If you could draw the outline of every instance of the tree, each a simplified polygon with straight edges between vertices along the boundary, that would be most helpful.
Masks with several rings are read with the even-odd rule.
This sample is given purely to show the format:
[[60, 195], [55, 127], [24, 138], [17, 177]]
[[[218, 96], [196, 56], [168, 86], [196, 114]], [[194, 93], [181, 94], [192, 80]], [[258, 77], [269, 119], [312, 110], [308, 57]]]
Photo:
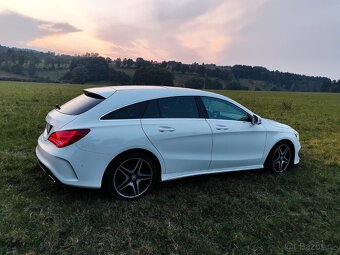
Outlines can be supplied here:
[[[107, 61], [102, 57], [79, 57], [71, 62], [70, 67], [69, 66], [71, 74], [74, 72], [72, 71], [79, 66], [81, 66], [82, 67], [76, 71], [79, 72], [79, 70], [86, 70], [86, 75], [83, 77], [87, 79], [82, 82], [84, 82], [97, 81], [108, 80], [109, 71], [109, 67]], [[76, 82], [73, 79], [72, 82]], [[71, 77], [74, 78], [73, 74]]]
[[116, 68], [120, 68], [122, 64], [122, 60], [119, 58], [118, 58], [114, 61]]
[[28, 66], [28, 74], [30, 77], [34, 77], [34, 76], [36, 72], [36, 67], [34, 63], [30, 63]]
[[227, 89], [232, 90], [249, 90], [249, 88], [245, 86], [240, 85], [240, 83], [236, 81], [232, 82], [231, 82], [227, 84]]
[[126, 64], [128, 68], [133, 67], [131, 66], [135, 63], [134, 62], [133, 60], [129, 58], [129, 59], [126, 60]]
[[133, 82], [134, 84], [145, 85], [173, 85], [173, 81], [174, 77], [173, 74], [165, 69], [159, 67], [153, 66], [147, 66], [149, 67], [144, 67], [137, 69], [133, 77]]
[[211, 79], [207, 78], [205, 81], [205, 89], [223, 89], [223, 84], [217, 79]]
[[22, 74], [23, 70], [23, 66], [22, 65], [18, 63], [19, 64], [16, 64], [11, 67], [11, 71], [14, 73], [18, 74]]
[[114, 70], [116, 69], [110, 68], [109, 71], [109, 81], [110, 81], [116, 84], [124, 84], [122, 85], [130, 84], [131, 81], [130, 76], [129, 77], [126, 73], [119, 71]]
[[196, 77], [193, 77], [185, 81], [185, 87], [197, 89], [202, 89], [204, 85], [204, 79]]
[[148, 61], [143, 59], [144, 58], [138, 57], [136, 60], [136, 64], [137, 68], [140, 68], [149, 66], [152, 64]]
[[83, 84], [84, 83], [89, 80], [88, 76], [88, 72], [87, 68], [83, 65], [77, 65], [71, 72], [72, 82], [77, 83]]

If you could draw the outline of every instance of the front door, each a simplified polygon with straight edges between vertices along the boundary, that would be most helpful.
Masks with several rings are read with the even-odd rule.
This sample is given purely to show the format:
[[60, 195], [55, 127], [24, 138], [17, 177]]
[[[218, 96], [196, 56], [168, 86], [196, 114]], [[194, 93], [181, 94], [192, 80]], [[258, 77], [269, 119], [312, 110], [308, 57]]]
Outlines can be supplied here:
[[212, 129], [213, 135], [212, 161], [209, 169], [227, 169], [256, 168], [261, 167], [263, 163], [262, 161], [266, 138], [266, 129], [261, 125], [254, 125], [251, 123], [249, 114], [241, 108], [230, 102], [218, 98], [208, 97], [201, 97], [204, 106], [207, 112], [208, 117], [207, 121]]

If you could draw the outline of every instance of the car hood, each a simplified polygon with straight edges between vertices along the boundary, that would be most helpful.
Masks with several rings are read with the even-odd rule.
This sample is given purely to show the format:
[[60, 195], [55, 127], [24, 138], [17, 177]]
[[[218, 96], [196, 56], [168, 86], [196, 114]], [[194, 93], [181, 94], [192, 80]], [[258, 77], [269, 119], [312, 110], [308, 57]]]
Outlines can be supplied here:
[[273, 120], [262, 118], [262, 122], [263, 124], [279, 128], [293, 130], [295, 130], [289, 126], [285, 124], [283, 124], [279, 122]]

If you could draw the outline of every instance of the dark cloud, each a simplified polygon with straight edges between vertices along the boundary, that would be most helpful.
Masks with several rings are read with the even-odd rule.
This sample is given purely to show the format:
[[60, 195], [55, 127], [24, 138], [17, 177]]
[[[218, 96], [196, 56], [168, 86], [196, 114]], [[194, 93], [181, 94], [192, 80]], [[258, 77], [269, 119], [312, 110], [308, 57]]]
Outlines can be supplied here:
[[55, 34], [63, 34], [82, 31], [77, 28], [67, 23], [57, 23], [40, 20], [25, 16], [14, 12], [9, 11], [5, 11], [0, 13], [0, 32], [1, 36], [0, 40], [0, 44], [8, 45], [13, 46], [20, 46], [24, 44], [29, 41], [45, 36]]
[[160, 1], [155, 1], [154, 6], [154, 13], [155, 21], [162, 26], [167, 27], [171, 26], [171, 27], [175, 28], [186, 22], [194, 20], [195, 18], [208, 12], [212, 9], [223, 3], [223, 1], [219, 0], [202, 1], [192, 0], [185, 0], [176, 2], [164, 0], [158, 0]]

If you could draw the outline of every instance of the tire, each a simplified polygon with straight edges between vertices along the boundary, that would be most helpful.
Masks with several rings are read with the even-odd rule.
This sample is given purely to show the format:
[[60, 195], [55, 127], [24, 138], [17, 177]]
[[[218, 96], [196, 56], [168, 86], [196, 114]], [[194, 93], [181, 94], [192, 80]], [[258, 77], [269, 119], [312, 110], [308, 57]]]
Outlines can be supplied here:
[[273, 147], [268, 156], [265, 163], [265, 168], [275, 173], [281, 173], [289, 169], [293, 164], [294, 155], [294, 151], [291, 144], [287, 142], [283, 141], [278, 143]]
[[121, 156], [116, 160], [111, 165], [105, 178], [105, 186], [108, 192], [113, 196], [119, 199], [128, 200], [133, 200], [141, 197], [148, 193], [154, 186], [158, 179], [158, 170], [154, 161], [150, 156], [144, 153], [140, 152], [133, 152]]

